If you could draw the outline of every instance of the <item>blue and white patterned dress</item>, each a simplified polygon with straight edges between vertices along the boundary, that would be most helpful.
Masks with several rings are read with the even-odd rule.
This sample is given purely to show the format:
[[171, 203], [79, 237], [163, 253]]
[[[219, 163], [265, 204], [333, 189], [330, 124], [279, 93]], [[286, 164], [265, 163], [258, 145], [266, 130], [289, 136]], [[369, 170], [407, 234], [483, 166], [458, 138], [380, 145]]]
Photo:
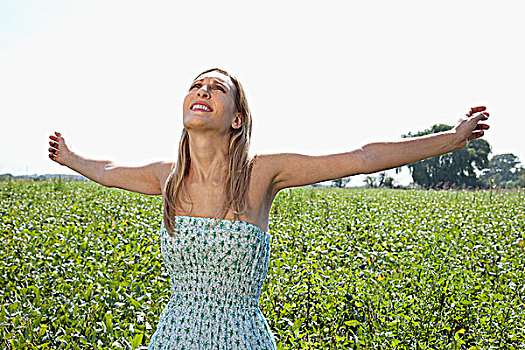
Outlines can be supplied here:
[[175, 237], [169, 236], [162, 222], [160, 231], [161, 245], [161, 252], [171, 280], [171, 298], [161, 314], [156, 331], [150, 340], [148, 350], [199, 349], [226, 349], [231, 350], [252, 349], [277, 350], [276, 343], [268, 324], [259, 308], [259, 300], [261, 289], [267, 273], [269, 263], [271, 235], [251, 223], [235, 220], [182, 216], [175, 216], [176, 226]]

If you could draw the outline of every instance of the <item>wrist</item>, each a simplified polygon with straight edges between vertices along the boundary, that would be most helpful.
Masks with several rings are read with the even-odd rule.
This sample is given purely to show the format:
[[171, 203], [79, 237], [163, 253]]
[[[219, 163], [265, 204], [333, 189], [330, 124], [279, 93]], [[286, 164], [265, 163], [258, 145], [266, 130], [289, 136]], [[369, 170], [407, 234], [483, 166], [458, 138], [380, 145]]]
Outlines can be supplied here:
[[72, 163], [73, 164], [75, 156], [76, 156], [73, 152], [69, 151], [62, 153], [61, 155], [62, 165], [66, 166], [71, 168]]
[[467, 141], [463, 136], [458, 133], [456, 129], [454, 129], [449, 132], [451, 135], [451, 141], [450, 145], [452, 149], [449, 151], [451, 152], [462, 149], [467, 145]]

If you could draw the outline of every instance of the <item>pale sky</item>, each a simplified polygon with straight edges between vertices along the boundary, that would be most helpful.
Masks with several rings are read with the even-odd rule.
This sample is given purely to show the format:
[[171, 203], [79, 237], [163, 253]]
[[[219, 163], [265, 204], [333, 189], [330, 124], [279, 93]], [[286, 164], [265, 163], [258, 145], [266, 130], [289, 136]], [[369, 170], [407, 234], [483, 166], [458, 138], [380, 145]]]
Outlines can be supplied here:
[[[525, 163], [525, 116], [521, 107], [525, 96], [525, 58], [523, 8], [518, 1], [441, 1], [432, 3], [419, 1], [258, 1], [60, 1], [0, 0], [0, 115], [2, 119], [0, 173], [24, 174], [75, 173], [48, 159], [48, 136], [54, 131], [60, 131], [73, 150], [90, 157], [113, 160], [125, 164], [142, 164], [161, 159], [174, 159], [182, 128], [182, 101], [193, 78], [206, 68], [221, 67], [237, 77], [244, 86], [253, 115], [252, 154], [289, 152], [318, 155], [350, 151], [369, 142], [397, 140], [402, 134], [424, 130], [439, 122], [452, 125], [473, 106], [487, 106], [491, 128], [484, 138], [493, 146], [493, 154], [514, 153]], [[359, 185], [355, 179], [348, 185]]]

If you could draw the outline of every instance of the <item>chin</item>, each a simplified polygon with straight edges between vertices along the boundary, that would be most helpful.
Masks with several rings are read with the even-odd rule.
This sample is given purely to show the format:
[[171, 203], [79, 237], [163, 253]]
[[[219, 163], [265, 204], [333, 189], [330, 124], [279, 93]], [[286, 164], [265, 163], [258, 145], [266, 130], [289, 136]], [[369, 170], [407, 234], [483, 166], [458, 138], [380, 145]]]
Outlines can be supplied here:
[[204, 127], [209, 125], [209, 120], [206, 119], [199, 116], [188, 116], [184, 118], [183, 125], [185, 129], [196, 129]]

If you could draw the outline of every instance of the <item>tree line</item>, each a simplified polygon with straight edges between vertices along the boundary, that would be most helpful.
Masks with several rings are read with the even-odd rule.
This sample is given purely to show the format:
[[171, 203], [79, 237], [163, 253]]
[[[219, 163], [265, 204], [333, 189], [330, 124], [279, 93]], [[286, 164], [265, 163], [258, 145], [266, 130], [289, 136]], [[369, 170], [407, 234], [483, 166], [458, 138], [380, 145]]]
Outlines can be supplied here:
[[[497, 188], [502, 189], [525, 188], [525, 170], [518, 157], [511, 153], [494, 155], [489, 159], [491, 147], [487, 140], [479, 138], [468, 142], [467, 146], [459, 150], [439, 156], [427, 159], [408, 165], [414, 184], [419, 187], [429, 189], [467, 188], [471, 189], [480, 188]], [[383, 187], [392, 188], [396, 187], [393, 178], [383, 172], [375, 176], [367, 176], [365, 182], [368, 187]], [[418, 137], [450, 130], [454, 127], [444, 124], [436, 124], [430, 128], [419, 132], [402, 135], [403, 138]], [[332, 180], [332, 185], [336, 187], [345, 187], [352, 177]], [[400, 172], [402, 168], [397, 168], [396, 173]]]

